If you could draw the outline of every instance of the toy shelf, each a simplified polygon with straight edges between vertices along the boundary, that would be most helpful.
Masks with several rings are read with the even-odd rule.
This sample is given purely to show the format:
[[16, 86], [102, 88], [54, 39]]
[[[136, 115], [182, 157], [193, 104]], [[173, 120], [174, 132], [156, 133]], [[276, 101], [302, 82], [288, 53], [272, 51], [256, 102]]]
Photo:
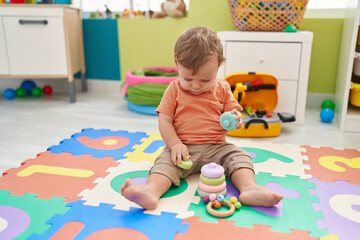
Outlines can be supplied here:
[[341, 131], [360, 132], [360, 108], [352, 106], [349, 102], [351, 84], [354, 77], [353, 74], [353, 69], [355, 54], [357, 36], [358, 36], [360, 9], [359, 0], [350, 0], [346, 10], [346, 15], [344, 18], [343, 30], [339, 58], [335, 97], [336, 111]]

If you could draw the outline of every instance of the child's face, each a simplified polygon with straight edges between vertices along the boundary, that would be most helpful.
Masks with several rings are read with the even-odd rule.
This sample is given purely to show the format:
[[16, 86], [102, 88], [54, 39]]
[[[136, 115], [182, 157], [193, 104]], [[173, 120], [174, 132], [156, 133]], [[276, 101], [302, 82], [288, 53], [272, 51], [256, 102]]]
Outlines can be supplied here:
[[199, 95], [203, 93], [207, 92], [211, 90], [215, 87], [217, 74], [219, 68], [217, 56], [214, 56], [198, 68], [198, 71], [193, 75], [192, 69], [188, 69], [182, 66], [181, 64], [177, 63], [181, 88], [189, 92], [194, 95]]

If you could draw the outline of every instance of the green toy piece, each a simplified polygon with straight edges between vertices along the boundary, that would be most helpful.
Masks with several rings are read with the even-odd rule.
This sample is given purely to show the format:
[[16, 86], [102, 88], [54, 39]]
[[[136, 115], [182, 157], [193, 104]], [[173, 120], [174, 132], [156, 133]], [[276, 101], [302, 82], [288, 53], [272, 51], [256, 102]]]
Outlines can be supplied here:
[[193, 165], [193, 163], [189, 158], [188, 156], [186, 159], [186, 160], [179, 163], [176, 165], [179, 167], [186, 170], [191, 169]]
[[285, 32], [298, 32], [298, 31], [294, 26], [290, 25], [289, 25], [282, 31]]
[[39, 87], [34, 87], [32, 90], [32, 95], [35, 97], [41, 97], [43, 93], [43, 90]]
[[20, 98], [24, 98], [27, 94], [26, 89], [22, 87], [20, 87], [15, 90], [16, 97]]
[[328, 108], [332, 109], [333, 111], [335, 107], [335, 104], [332, 100], [328, 99], [327, 99], [323, 101], [321, 105], [321, 109]]

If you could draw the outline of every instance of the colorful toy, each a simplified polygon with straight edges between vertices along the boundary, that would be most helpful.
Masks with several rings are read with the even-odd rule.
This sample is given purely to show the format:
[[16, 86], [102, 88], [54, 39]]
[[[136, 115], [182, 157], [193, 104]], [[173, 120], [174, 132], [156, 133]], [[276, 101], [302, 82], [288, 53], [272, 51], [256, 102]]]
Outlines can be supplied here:
[[322, 122], [328, 123], [332, 121], [334, 117], [335, 114], [334, 113], [335, 104], [332, 100], [328, 99], [327, 99], [322, 102], [321, 107], [320, 118]]
[[126, 77], [126, 82], [122, 86], [121, 91], [123, 95], [128, 102], [128, 109], [132, 111], [144, 114], [152, 115], [156, 115], [158, 114], [154, 111], [160, 102], [163, 94], [165, 91], [168, 84], [178, 78], [178, 73], [176, 68], [172, 67], [153, 67], [151, 68], [145, 68], [133, 70], [127, 72]]
[[225, 196], [227, 192], [224, 172], [224, 168], [220, 165], [217, 164], [213, 162], [210, 163], [203, 166], [202, 166], [201, 170], [200, 179], [198, 185], [197, 193], [202, 197], [207, 196], [209, 196], [210, 200], [214, 201], [217, 197], [217, 196], [221, 195]]
[[332, 109], [333, 111], [335, 107], [335, 104], [332, 100], [328, 99], [327, 99], [323, 101], [321, 105], [321, 109], [328, 108]]
[[188, 156], [185, 161], [181, 161], [181, 162], [177, 164], [177, 166], [183, 169], [187, 170], [192, 168], [193, 164], [193, 163]]
[[3, 93], [5, 98], [9, 100], [11, 100], [15, 98], [16, 94], [14, 90], [10, 88], [6, 88], [8, 89], [5, 89], [4, 93]]
[[44, 91], [42, 92], [46, 95], [51, 95], [53, 91], [52, 87], [49, 85], [45, 85], [42, 90]]
[[32, 96], [37, 97], [41, 97], [43, 93], [43, 90], [39, 87], [33, 87], [31, 92], [32, 94]]
[[[295, 116], [285, 113], [270, 113], [276, 108], [278, 101], [277, 89], [278, 83], [277, 79], [273, 76], [267, 73], [245, 72], [241, 72], [235, 73], [226, 76], [225, 79], [230, 85], [233, 92], [234, 96], [242, 106], [246, 106], [242, 115], [243, 124], [241, 128], [226, 132], [229, 136], [243, 137], [274, 137], [280, 135], [282, 122], [291, 122], [295, 121]], [[271, 114], [264, 114], [265, 112]]]
[[220, 117], [220, 123], [223, 128], [228, 131], [232, 131], [236, 129], [238, 121], [236, 119], [236, 115], [230, 112], [224, 112]]
[[32, 90], [35, 86], [36, 88], [36, 86], [35, 82], [29, 79], [26, 80], [25, 80], [21, 83], [21, 87], [23, 87], [26, 91], [27, 95], [32, 95]]
[[220, 165], [217, 164], [213, 162], [212, 162], [203, 166], [202, 166], [201, 170], [201, 174], [206, 177], [211, 178], [217, 178], [221, 177], [224, 173], [224, 168]]
[[237, 198], [233, 196], [233, 197], [230, 198], [230, 202], [233, 204], [235, 204], [237, 202]]
[[334, 111], [332, 109], [328, 108], [325, 108], [321, 110], [320, 114], [320, 118], [323, 122], [328, 123], [329, 123], [333, 120], [334, 116]]
[[20, 98], [24, 98], [25, 97], [27, 93], [25, 88], [21, 87], [20, 87], [15, 90], [16, 96], [16, 97]]
[[217, 199], [219, 202], [223, 202], [225, 200], [224, 195], [219, 195], [218, 194]]
[[220, 218], [228, 217], [234, 214], [235, 210], [235, 206], [228, 201], [226, 200], [225, 200], [221, 203], [221, 206], [226, 206], [230, 209], [229, 210], [224, 212], [216, 211], [212, 208], [214, 206], [215, 208], [214, 204], [217, 204], [216, 201], [212, 201], [207, 204], [207, 208], [206, 208], [208, 213], [216, 217], [222, 217]]

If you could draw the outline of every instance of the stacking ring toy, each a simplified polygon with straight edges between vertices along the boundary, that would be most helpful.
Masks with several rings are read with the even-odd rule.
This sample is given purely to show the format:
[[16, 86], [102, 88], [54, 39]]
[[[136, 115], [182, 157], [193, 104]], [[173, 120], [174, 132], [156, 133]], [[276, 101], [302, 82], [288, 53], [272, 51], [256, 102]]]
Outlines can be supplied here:
[[224, 175], [224, 168], [220, 165], [217, 164], [213, 162], [212, 162], [203, 166], [202, 166], [201, 170], [201, 174], [206, 177], [209, 178], [218, 178]]
[[[204, 191], [199, 188], [197, 188], [197, 192], [200, 197], [202, 197], [209, 196], [211, 193]], [[223, 191], [215, 193], [217, 195], [215, 196], [221, 195], [226, 196], [227, 192], [227, 191], [226, 187]]]
[[224, 190], [225, 188], [226, 190], [226, 182], [221, 183], [223, 184], [215, 185], [209, 185], [202, 183], [204, 182], [199, 181], [199, 188], [204, 191], [206, 192], [213, 193], [220, 192]]
[[225, 180], [225, 175], [220, 176], [222, 177], [216, 178], [208, 178], [204, 176], [201, 173], [200, 176], [200, 181], [208, 185], [218, 185], [224, 182]]
[[192, 168], [193, 164], [193, 163], [188, 157], [185, 161], [181, 161], [181, 162], [177, 164], [177, 166], [183, 169], [187, 170]]
[[222, 217], [220, 218], [231, 216], [235, 211], [235, 206], [228, 201], [226, 200], [225, 199], [222, 203], [222, 205], [229, 207], [229, 210], [224, 212], [216, 211], [212, 208], [214, 203], [214, 201], [208, 202], [206, 210], [207, 208], [208, 213], [216, 217]]

